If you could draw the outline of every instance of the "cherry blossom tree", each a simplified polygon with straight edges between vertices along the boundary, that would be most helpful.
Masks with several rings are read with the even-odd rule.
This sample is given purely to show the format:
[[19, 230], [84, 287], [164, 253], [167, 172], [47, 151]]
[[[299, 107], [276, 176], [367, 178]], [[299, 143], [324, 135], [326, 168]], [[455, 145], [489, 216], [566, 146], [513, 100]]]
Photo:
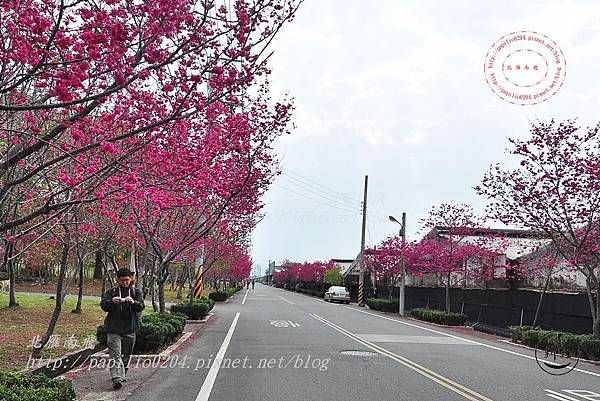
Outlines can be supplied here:
[[421, 228], [431, 230], [423, 240], [407, 248], [407, 259], [412, 262], [407, 264], [412, 267], [414, 274], [419, 275], [434, 274], [445, 287], [445, 300], [446, 312], [450, 312], [451, 301], [450, 292], [453, 276], [458, 275], [465, 275], [469, 259], [478, 261], [477, 267], [471, 273], [487, 279], [493, 274], [493, 257], [500, 252], [493, 247], [489, 237], [484, 235], [475, 240], [469, 240], [481, 226], [481, 219], [477, 217], [470, 206], [465, 204], [443, 204], [432, 208], [427, 217], [421, 221]]
[[[51, 220], [74, 204], [98, 200], [105, 194], [93, 188], [111, 178], [126, 160], [151, 143], [168, 142], [174, 126], [182, 122], [189, 123], [191, 128], [221, 118], [222, 110], [252, 105], [254, 100], [265, 96], [266, 90], [250, 90], [268, 75], [266, 48], [283, 24], [293, 18], [298, 4], [287, 1], [234, 1], [231, 8], [224, 2], [184, 0], [133, 2], [126, 0], [103, 2], [84, 1], [12, 0], [0, 4], [0, 147], [0, 234], [32, 220]], [[110, 192], [123, 191], [126, 183], [112, 179]], [[19, 204], [16, 212], [10, 207]]]
[[376, 282], [381, 278], [385, 279], [386, 284], [388, 287], [388, 296], [391, 300], [394, 286], [400, 282], [402, 270], [402, 257], [406, 255], [406, 243], [403, 245], [401, 238], [397, 236], [393, 236], [385, 239], [377, 246], [365, 249], [365, 261], [366, 267], [374, 277]]
[[490, 167], [476, 191], [490, 200], [488, 211], [490, 216], [506, 224], [525, 226], [541, 232], [551, 239], [555, 250], [586, 278], [586, 290], [592, 315], [592, 333], [600, 337], [600, 304], [598, 295], [600, 284], [600, 253], [598, 247], [600, 216], [600, 124], [583, 130], [572, 119], [560, 122], [552, 121], [532, 123], [530, 135], [528, 139], [511, 139], [509, 153], [519, 162], [516, 168], [504, 168], [499, 164]]

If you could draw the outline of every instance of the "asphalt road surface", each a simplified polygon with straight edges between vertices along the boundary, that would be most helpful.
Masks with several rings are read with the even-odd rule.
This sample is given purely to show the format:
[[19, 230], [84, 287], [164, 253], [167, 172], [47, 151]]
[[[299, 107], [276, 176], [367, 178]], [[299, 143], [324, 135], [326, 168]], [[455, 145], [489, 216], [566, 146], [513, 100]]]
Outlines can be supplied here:
[[330, 304], [318, 299], [257, 283], [255, 289], [241, 291], [227, 303], [218, 306], [216, 317], [194, 335], [193, 341], [172, 357], [164, 368], [154, 370], [127, 399], [134, 401], [215, 401], [386, 400], [457, 400], [556, 400], [571, 401], [600, 400], [600, 366], [580, 362], [575, 370], [563, 376], [553, 376], [539, 369], [531, 350], [508, 344], [493, 337], [477, 337], [433, 325], [374, 312], [354, 305]]

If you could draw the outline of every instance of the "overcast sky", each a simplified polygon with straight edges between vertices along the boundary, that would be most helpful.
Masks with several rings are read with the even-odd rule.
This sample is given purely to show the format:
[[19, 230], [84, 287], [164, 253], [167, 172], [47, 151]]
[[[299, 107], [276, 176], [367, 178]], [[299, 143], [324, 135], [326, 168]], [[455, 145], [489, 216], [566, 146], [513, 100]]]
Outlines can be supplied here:
[[[283, 172], [264, 198], [266, 216], [254, 232], [252, 252], [254, 263], [264, 271], [269, 260], [328, 260], [332, 258], [354, 258], [360, 249], [361, 205], [365, 173], [369, 176], [367, 245], [375, 245], [400, 227], [388, 220], [388, 214], [400, 218], [402, 212], [407, 212], [407, 232], [410, 239], [417, 239], [418, 223], [432, 206], [442, 203], [467, 203], [482, 213], [486, 202], [473, 191], [490, 164], [507, 161], [507, 137], [527, 137], [530, 121], [578, 117], [584, 127], [600, 120], [600, 4], [596, 1], [503, 1], [420, 1], [306, 0], [301, 6], [295, 20], [285, 27], [273, 44], [272, 73], [273, 91], [276, 98], [288, 93], [295, 99], [294, 134], [280, 138], [277, 147]], [[537, 31], [553, 39], [563, 51], [567, 66], [566, 80], [558, 93], [546, 102], [531, 106], [512, 105], [497, 97], [487, 85], [483, 70], [485, 56], [493, 43], [506, 34], [521, 30]]]

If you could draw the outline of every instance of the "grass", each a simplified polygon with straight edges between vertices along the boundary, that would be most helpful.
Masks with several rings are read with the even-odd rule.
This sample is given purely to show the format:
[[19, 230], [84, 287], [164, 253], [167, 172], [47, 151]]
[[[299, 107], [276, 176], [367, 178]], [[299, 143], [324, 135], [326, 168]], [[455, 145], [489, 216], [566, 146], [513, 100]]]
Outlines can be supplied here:
[[[41, 284], [33, 282], [18, 282], [15, 289], [19, 292], [27, 292], [46, 293], [53, 294], [56, 290], [56, 283], [52, 282]], [[102, 280], [85, 279], [83, 295], [100, 296], [102, 291]], [[170, 286], [168, 284], [165, 289], [165, 301], [175, 303], [185, 300], [189, 292], [189, 287], [184, 287], [181, 300], [177, 299], [177, 290], [170, 290]], [[69, 290], [69, 294], [74, 295], [78, 295], [78, 287], [74, 282]], [[151, 296], [148, 294], [147, 299]]]
[[[17, 282], [16, 287], [16, 291], [21, 292], [56, 293], [56, 282], [49, 282], [45, 284], [28, 281], [24, 281], [22, 282]], [[83, 295], [94, 296], [100, 296], [102, 288], [102, 280], [85, 279]], [[69, 294], [73, 295], [77, 295], [78, 293], [77, 281], [73, 281], [69, 290]]]
[[[35, 336], [41, 336], [45, 333], [55, 305], [55, 300], [45, 296], [40, 296], [17, 294], [18, 308], [8, 308], [8, 294], [4, 293], [0, 295], [0, 343], [0, 369], [4, 368], [21, 369], [25, 367], [32, 349], [32, 342]], [[106, 314], [100, 309], [98, 301], [90, 300], [83, 300], [81, 314], [70, 313], [76, 306], [76, 299], [66, 298], [54, 334], [58, 336], [59, 344], [55, 347], [45, 349], [43, 353], [44, 358], [60, 356], [74, 350], [65, 346], [65, 341], [72, 336], [77, 341], [78, 345], [75, 349], [81, 348], [83, 343], [88, 336], [95, 336], [96, 327], [102, 323]]]
[[[25, 368], [32, 349], [32, 342], [35, 336], [41, 336], [46, 332], [48, 324], [55, 306], [55, 300], [45, 295], [32, 295], [20, 293], [16, 295], [19, 306], [14, 308], [8, 308], [9, 299], [7, 293], [1, 293], [0, 298], [0, 352], [0, 368], [21, 369]], [[78, 345], [75, 349], [80, 349], [88, 336], [95, 336], [97, 326], [102, 324], [106, 315], [100, 308], [97, 300], [83, 300], [81, 315], [70, 312], [75, 308], [77, 298], [65, 298], [60, 317], [53, 333], [59, 341], [56, 347], [51, 347], [47, 345], [42, 354], [43, 358], [56, 357], [69, 353], [74, 349], [65, 346], [65, 341], [71, 337], [75, 339]], [[31, 283], [17, 284], [17, 291], [55, 293], [55, 284], [51, 283], [42, 286]], [[99, 295], [102, 282], [87, 280], [84, 295]], [[177, 292], [165, 288], [165, 301], [177, 303], [185, 300], [189, 290], [184, 289], [182, 301], [176, 298]], [[208, 296], [213, 290], [207, 286], [201, 295]], [[148, 302], [143, 314], [154, 312]], [[77, 294], [77, 288], [72, 288], [70, 294]]]

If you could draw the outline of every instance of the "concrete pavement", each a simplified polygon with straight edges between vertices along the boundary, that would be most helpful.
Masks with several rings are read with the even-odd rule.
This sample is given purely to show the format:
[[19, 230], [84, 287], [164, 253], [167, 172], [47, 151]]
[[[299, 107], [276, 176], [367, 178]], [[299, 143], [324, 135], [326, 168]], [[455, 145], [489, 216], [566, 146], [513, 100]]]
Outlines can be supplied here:
[[166, 364], [158, 368], [132, 367], [132, 374], [137, 378], [135, 383], [127, 383], [120, 395], [109, 391], [97, 399], [123, 399], [139, 401], [167, 400], [212, 401], [255, 400], [459, 400], [564, 400], [569, 401], [600, 400], [600, 367], [580, 362], [578, 369], [564, 376], [550, 376], [538, 367], [531, 351], [504, 343], [491, 336], [483, 338], [463, 334], [453, 330], [370, 311], [352, 305], [330, 304], [315, 298], [258, 284], [254, 289], [242, 290], [228, 302], [215, 307], [215, 318], [194, 332], [193, 340]]

